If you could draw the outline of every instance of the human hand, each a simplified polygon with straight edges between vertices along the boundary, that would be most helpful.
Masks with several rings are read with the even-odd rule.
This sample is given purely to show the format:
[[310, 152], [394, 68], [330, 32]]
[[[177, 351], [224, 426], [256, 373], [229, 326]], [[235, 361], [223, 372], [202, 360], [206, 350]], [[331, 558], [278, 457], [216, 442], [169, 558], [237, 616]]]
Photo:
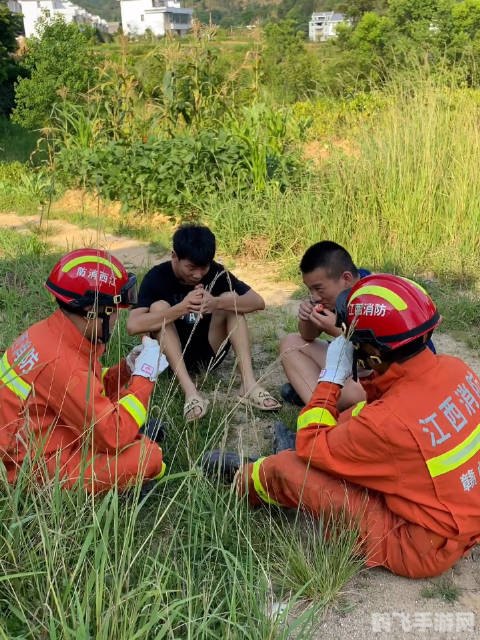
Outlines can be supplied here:
[[218, 308], [218, 304], [219, 298], [214, 296], [208, 291], [204, 290], [203, 293], [203, 298], [202, 305], [200, 310], [201, 314], [212, 314]]
[[343, 387], [347, 379], [352, 376], [353, 360], [354, 349], [353, 344], [345, 339], [342, 334], [329, 344], [326, 357], [325, 367], [320, 373], [318, 382], [331, 382], [339, 385]]
[[318, 304], [313, 307], [309, 317], [310, 322], [319, 330], [333, 336], [338, 336], [341, 332], [337, 326], [336, 328], [336, 314], [323, 306], [323, 305]]
[[155, 381], [160, 373], [164, 358], [161, 353], [158, 341], [147, 336], [144, 336], [142, 340], [142, 350], [137, 356], [132, 374], [146, 378], [152, 381]]
[[298, 314], [298, 319], [302, 321], [309, 321], [310, 319], [310, 314], [312, 313], [313, 309], [313, 303], [309, 300], [305, 300], [303, 301], [302, 301], [299, 307]]
[[142, 352], [143, 348], [143, 343], [132, 348], [125, 358], [127, 366], [130, 371], [130, 373], [132, 373], [134, 369], [136, 360], [139, 354]]
[[181, 303], [184, 314], [191, 313], [200, 313], [201, 307], [203, 302], [203, 298], [204, 292], [203, 285], [197, 285], [194, 289], [187, 294]]

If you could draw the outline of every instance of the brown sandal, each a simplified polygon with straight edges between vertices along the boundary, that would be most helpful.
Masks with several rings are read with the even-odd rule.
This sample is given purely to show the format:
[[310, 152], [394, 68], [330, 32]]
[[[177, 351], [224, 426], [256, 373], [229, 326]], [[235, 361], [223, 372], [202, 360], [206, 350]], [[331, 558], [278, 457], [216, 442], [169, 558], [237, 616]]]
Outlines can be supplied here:
[[[255, 408], [264, 411], [277, 411], [281, 408], [282, 404], [266, 390], [259, 386], [257, 386], [244, 396], [238, 396], [237, 399], [241, 404]], [[269, 405], [265, 403], [272, 400], [274, 404]]]
[[[183, 415], [186, 421], [186, 422], [190, 422], [201, 419], [207, 412], [209, 404], [209, 400], [204, 398], [198, 397], [195, 396], [186, 401], [184, 405], [183, 411]], [[189, 418], [187, 417], [192, 411], [195, 414]], [[195, 413], [195, 409], [200, 409], [200, 413]]]

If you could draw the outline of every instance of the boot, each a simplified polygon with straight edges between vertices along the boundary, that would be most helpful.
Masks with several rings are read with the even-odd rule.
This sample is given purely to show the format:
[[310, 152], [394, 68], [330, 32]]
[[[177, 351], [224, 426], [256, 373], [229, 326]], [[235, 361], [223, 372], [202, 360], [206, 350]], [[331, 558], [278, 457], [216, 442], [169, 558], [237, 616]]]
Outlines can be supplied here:
[[283, 399], [290, 404], [304, 408], [305, 404], [294, 388], [290, 383], [286, 383], [281, 386], [280, 390], [280, 394]]
[[167, 428], [165, 423], [160, 421], [158, 418], [149, 418], [142, 427], [139, 431], [141, 434], [146, 436], [158, 444], [160, 444], [164, 441]]
[[239, 468], [245, 464], [252, 463], [259, 459], [256, 457], [241, 458], [237, 453], [220, 450], [214, 450], [205, 453], [202, 457], [201, 465], [202, 469], [206, 476], [212, 479], [219, 478], [225, 483], [230, 484], [233, 482], [235, 475]]
[[291, 449], [295, 450], [296, 434], [286, 427], [284, 423], [280, 422], [276, 422], [273, 427], [273, 452], [274, 454], [278, 453], [282, 451]]

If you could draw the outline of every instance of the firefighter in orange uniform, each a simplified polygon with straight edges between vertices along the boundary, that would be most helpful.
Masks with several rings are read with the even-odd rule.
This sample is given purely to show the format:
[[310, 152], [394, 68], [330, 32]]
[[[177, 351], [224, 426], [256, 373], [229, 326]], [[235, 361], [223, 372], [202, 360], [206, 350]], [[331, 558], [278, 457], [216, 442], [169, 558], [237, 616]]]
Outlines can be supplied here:
[[52, 315], [26, 330], [4, 354], [0, 361], [0, 458], [6, 466], [8, 482], [15, 482], [22, 462], [26, 457], [33, 459], [36, 472], [52, 477], [58, 474], [63, 486], [68, 488], [79, 482], [90, 492], [104, 491], [116, 485], [121, 489], [140, 481], [160, 476], [164, 469], [161, 449], [156, 443], [138, 433], [146, 419], [148, 404], [158, 373], [161, 357], [158, 341], [147, 338], [115, 367], [103, 370], [100, 361], [119, 309], [128, 307], [135, 302], [136, 280], [115, 257], [101, 250], [83, 249], [67, 253], [54, 267], [45, 285], [57, 300], [59, 307]]
[[[434, 303], [420, 286], [401, 277], [379, 274], [363, 278], [344, 297], [345, 303], [339, 314], [347, 339], [341, 335], [329, 345], [326, 364], [311, 400], [298, 417], [295, 450], [287, 450], [244, 466], [237, 478], [239, 492], [247, 492], [251, 504], [271, 503], [287, 507], [301, 507], [316, 516], [344, 513], [358, 528], [367, 566], [383, 566], [397, 574], [414, 578], [435, 576], [448, 569], [480, 539], [480, 381], [464, 362], [454, 357], [434, 355], [425, 345], [440, 319]], [[342, 387], [352, 374], [352, 367], [366, 375], [361, 381], [367, 393], [367, 401], [339, 415], [336, 406]]]

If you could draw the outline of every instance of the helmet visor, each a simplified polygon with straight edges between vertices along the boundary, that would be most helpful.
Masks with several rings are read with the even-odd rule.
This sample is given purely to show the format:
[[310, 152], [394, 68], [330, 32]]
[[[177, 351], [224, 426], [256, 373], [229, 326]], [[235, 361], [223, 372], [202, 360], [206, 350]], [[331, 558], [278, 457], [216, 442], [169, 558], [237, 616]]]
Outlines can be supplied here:
[[127, 308], [138, 303], [138, 297], [137, 280], [136, 275], [132, 273], [128, 273], [128, 280], [126, 284], [122, 287], [120, 294], [114, 297], [114, 301], [118, 306], [123, 308]]
[[336, 315], [336, 327], [343, 328], [343, 326], [347, 326], [348, 314], [347, 316], [348, 298], [352, 288], [350, 288], [343, 291], [337, 296], [336, 301], [335, 307]]

